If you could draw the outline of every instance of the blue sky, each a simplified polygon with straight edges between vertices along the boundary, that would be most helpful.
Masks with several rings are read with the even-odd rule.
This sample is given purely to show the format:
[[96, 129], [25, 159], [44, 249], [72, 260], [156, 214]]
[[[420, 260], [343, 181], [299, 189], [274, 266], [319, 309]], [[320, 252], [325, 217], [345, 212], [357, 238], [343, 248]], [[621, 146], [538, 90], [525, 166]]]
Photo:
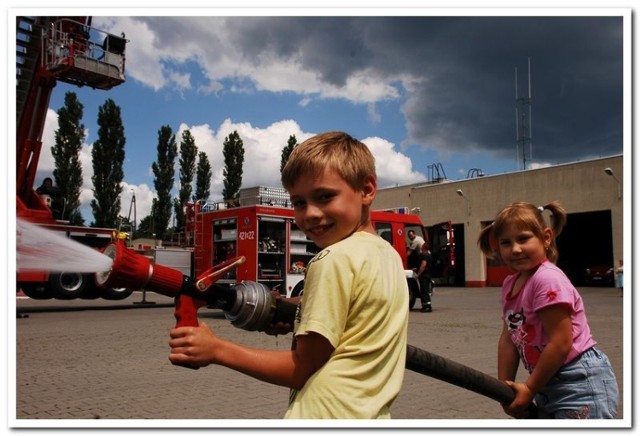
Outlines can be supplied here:
[[364, 141], [375, 155], [380, 187], [425, 182], [432, 176], [428, 166], [440, 163], [449, 179], [463, 179], [475, 167], [490, 175], [520, 170], [523, 161], [516, 159], [515, 68], [522, 88], [527, 82], [527, 60], [531, 60], [533, 153], [529, 168], [621, 154], [625, 146], [624, 99], [625, 74], [623, 24], [630, 25], [630, 12], [619, 10], [563, 10], [532, 14], [530, 10], [471, 10], [409, 10], [356, 10], [315, 13], [302, 9], [291, 15], [271, 16], [279, 10], [260, 15], [238, 9], [223, 15], [219, 10], [144, 10], [118, 16], [93, 13], [93, 26], [117, 34], [124, 32], [128, 41], [126, 83], [107, 92], [58, 84], [53, 92], [43, 138], [44, 144], [37, 183], [54, 170], [49, 151], [57, 124], [56, 111], [62, 107], [66, 91], [75, 92], [83, 106], [87, 139], [82, 155], [85, 183], [82, 195], [84, 218], [90, 223], [91, 176], [90, 149], [97, 136], [97, 111], [110, 98], [121, 108], [127, 142], [122, 212], [127, 215], [133, 191], [136, 195], [138, 221], [148, 213], [154, 193], [151, 165], [156, 159], [157, 131], [169, 124], [179, 142], [183, 129], [190, 128], [199, 150], [207, 152], [213, 167], [212, 200], [221, 200], [224, 138], [236, 129], [245, 143], [244, 187], [279, 184], [280, 153], [291, 134], [300, 141], [326, 130], [344, 130]]

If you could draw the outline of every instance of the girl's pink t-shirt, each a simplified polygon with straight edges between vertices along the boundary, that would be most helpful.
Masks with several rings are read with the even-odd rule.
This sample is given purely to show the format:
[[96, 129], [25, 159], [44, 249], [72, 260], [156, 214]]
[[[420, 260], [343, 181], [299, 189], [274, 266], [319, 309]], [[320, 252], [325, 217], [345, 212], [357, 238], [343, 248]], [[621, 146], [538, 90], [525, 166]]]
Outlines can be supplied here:
[[503, 319], [506, 324], [513, 342], [519, 350], [521, 360], [528, 371], [532, 373], [544, 348], [548, 342], [548, 337], [544, 332], [542, 324], [537, 314], [540, 309], [557, 304], [564, 304], [569, 308], [572, 325], [573, 339], [572, 347], [564, 363], [568, 363], [580, 354], [596, 344], [589, 327], [582, 299], [578, 292], [561, 269], [549, 261], [545, 261], [540, 265], [535, 273], [529, 278], [520, 291], [515, 297], [508, 297], [519, 274], [509, 275], [503, 282], [502, 293]]

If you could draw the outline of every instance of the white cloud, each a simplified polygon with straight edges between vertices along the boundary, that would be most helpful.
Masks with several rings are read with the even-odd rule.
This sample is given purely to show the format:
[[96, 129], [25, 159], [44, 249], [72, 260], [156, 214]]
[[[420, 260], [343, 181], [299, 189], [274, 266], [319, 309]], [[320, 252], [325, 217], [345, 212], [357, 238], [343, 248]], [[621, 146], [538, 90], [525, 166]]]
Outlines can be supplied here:
[[39, 180], [47, 176], [51, 177], [55, 166], [53, 157], [50, 151], [50, 147], [55, 143], [55, 131], [58, 127], [58, 116], [55, 110], [48, 109], [45, 120], [45, 123], [42, 136], [42, 141], [43, 145], [41, 150], [37, 168], [38, 172], [39, 178], [36, 182], [39, 186]]
[[125, 37], [129, 42], [126, 49], [127, 56], [126, 63], [127, 75], [135, 78], [157, 91], [168, 84], [164, 76], [165, 71], [160, 61], [164, 56], [159, 56], [158, 50], [154, 49], [156, 42], [156, 36], [149, 28], [146, 23], [138, 21], [131, 17], [94, 17], [93, 26], [105, 31], [119, 35], [122, 30], [126, 29]]
[[362, 140], [370, 149], [375, 158], [378, 183], [379, 188], [416, 183], [427, 180], [423, 174], [412, 169], [412, 163], [409, 157], [397, 151], [394, 144], [384, 139], [377, 137], [370, 137]]
[[[142, 219], [150, 214], [153, 199], [155, 196], [155, 192], [146, 184], [135, 185], [124, 182], [121, 184], [122, 188], [122, 193], [120, 197], [121, 205], [120, 215], [124, 217], [130, 218], [131, 222], [135, 220], [138, 225]], [[132, 201], [135, 193], [135, 202]]]
[[[176, 141], [180, 141], [183, 131], [188, 128], [191, 132], [200, 151], [206, 152], [212, 167], [213, 177], [211, 184], [211, 200], [216, 201], [222, 200], [224, 158], [223, 157], [223, 146], [225, 139], [236, 130], [242, 140], [245, 151], [245, 159], [243, 169], [243, 187], [266, 186], [280, 186], [280, 169], [281, 153], [291, 135], [295, 135], [299, 144], [318, 132], [304, 132], [295, 120], [281, 120], [263, 128], [253, 126], [249, 123], [235, 122], [227, 118], [216, 130], [207, 124], [189, 126], [185, 123], [181, 124], [176, 134]], [[363, 140], [374, 154], [379, 187], [409, 184], [425, 180], [425, 175], [413, 170], [411, 160], [399, 151], [393, 143], [378, 137], [371, 137]], [[136, 195], [135, 212], [138, 222], [150, 213], [155, 191], [145, 183], [137, 185], [123, 181], [121, 199], [121, 215], [127, 218], [131, 205], [132, 193]], [[89, 205], [93, 197], [91, 177], [92, 172], [91, 154], [92, 144], [84, 144], [79, 155], [83, 170], [83, 184], [81, 190], [81, 209], [87, 223], [92, 222], [92, 213]], [[43, 147], [40, 160], [39, 172], [51, 174], [54, 166], [49, 147], [54, 144], [54, 133], [57, 128], [57, 115], [51, 109], [48, 113], [43, 136]], [[176, 179], [179, 170], [176, 158]]]
[[343, 84], [336, 85], [323, 79], [320, 73], [304, 65], [299, 52], [289, 57], [275, 55], [275, 47], [263, 50], [259, 53], [249, 55], [239, 50], [237, 30], [227, 25], [228, 21], [223, 17], [199, 19], [180, 17], [165, 17], [152, 19], [153, 23], [148, 23], [132, 17], [96, 18], [93, 25], [107, 31], [119, 34], [125, 28], [126, 38], [131, 41], [127, 46], [127, 76], [156, 90], [169, 86], [184, 90], [192, 85], [192, 79], [186, 75], [177, 73], [171, 68], [190, 62], [196, 62], [210, 83], [196, 85], [202, 92], [219, 92], [222, 88], [221, 80], [234, 79], [228, 88], [233, 92], [251, 92], [255, 90], [273, 92], [293, 92], [304, 96], [313, 95], [323, 99], [343, 99], [358, 103], [368, 103], [399, 98], [397, 84], [406, 81], [408, 77], [383, 76], [372, 68], [358, 68], [349, 74]]
[[[222, 200], [224, 159], [223, 154], [224, 141], [232, 132], [237, 131], [242, 140], [245, 152], [243, 170], [243, 187], [250, 187], [262, 185], [271, 186], [280, 186], [280, 163], [282, 150], [287, 143], [290, 136], [295, 135], [299, 144], [314, 134], [303, 132], [298, 124], [292, 120], [285, 120], [274, 123], [264, 128], [255, 127], [248, 123], [238, 123], [227, 119], [215, 130], [208, 125], [197, 125], [189, 128], [194, 137], [199, 150], [206, 152], [212, 167], [213, 177], [211, 185], [211, 200]], [[187, 127], [183, 123], [180, 127], [178, 137], [182, 137], [182, 131]]]

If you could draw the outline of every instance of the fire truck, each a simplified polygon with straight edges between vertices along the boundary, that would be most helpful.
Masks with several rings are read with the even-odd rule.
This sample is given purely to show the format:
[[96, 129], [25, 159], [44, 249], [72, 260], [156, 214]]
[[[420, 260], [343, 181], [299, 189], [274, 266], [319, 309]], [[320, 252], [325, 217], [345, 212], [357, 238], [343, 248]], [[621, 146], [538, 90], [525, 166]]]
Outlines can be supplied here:
[[[114, 229], [74, 226], [63, 220], [64, 202], [57, 198], [54, 187], [49, 187], [39, 194], [33, 189], [42, 145], [42, 134], [52, 92], [58, 81], [81, 87], [88, 86], [95, 89], [108, 90], [124, 82], [126, 39], [91, 27], [91, 17], [16, 17], [16, 163], [17, 167], [16, 202], [17, 217], [63, 234], [86, 245], [100, 249], [110, 243], [115, 236]], [[97, 289], [94, 285], [93, 275], [70, 272], [52, 274], [46, 271], [17, 271], [17, 291], [37, 299], [53, 298], [66, 299], [81, 297], [98, 297], [110, 299], [126, 298], [132, 291], [125, 289]]]
[[[241, 190], [238, 207], [226, 207], [224, 203], [213, 203], [196, 202], [187, 204], [186, 240], [193, 246], [193, 275], [197, 276], [213, 266], [238, 256], [244, 256], [247, 260], [237, 268], [228, 272], [217, 282], [232, 285], [247, 280], [258, 282], [289, 297], [298, 295], [302, 292], [304, 273], [309, 262], [320, 250], [297, 226], [287, 192], [281, 188], [260, 186]], [[423, 224], [417, 215], [409, 213], [408, 207], [399, 209], [372, 212], [372, 219], [376, 232], [396, 249], [403, 261], [409, 289], [411, 308], [419, 296], [419, 284], [415, 272], [407, 267], [408, 230], [413, 230], [419, 235], [426, 239]]]

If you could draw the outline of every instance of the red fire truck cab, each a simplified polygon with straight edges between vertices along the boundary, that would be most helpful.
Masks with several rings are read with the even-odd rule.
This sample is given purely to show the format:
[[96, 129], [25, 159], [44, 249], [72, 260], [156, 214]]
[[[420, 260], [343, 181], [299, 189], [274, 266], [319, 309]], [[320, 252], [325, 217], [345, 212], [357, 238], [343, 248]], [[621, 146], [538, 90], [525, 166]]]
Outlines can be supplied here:
[[[194, 275], [197, 276], [212, 266], [237, 256], [245, 256], [246, 262], [222, 278], [219, 283], [235, 284], [247, 280], [256, 281], [287, 296], [296, 296], [299, 292], [307, 264], [320, 249], [295, 225], [293, 208], [287, 207], [287, 200], [222, 209], [198, 202], [187, 205], [187, 232], [194, 248]], [[418, 215], [409, 214], [406, 207], [392, 211], [372, 211], [372, 219], [377, 233], [395, 248], [403, 260], [409, 286], [411, 308], [419, 294], [419, 284], [414, 272], [407, 269], [407, 231], [413, 230], [425, 239], [424, 228]]]

